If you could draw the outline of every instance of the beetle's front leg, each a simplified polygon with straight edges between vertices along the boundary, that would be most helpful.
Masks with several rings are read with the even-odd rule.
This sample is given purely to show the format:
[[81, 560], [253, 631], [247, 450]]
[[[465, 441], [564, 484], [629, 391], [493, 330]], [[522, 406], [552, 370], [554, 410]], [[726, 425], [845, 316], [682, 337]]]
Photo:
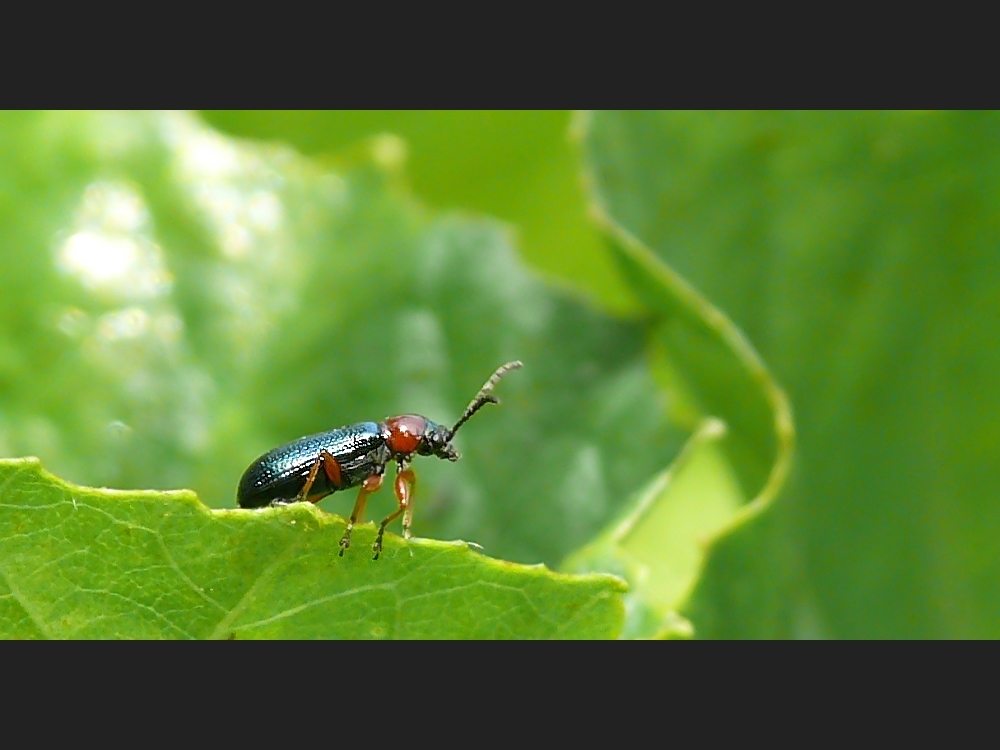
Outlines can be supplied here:
[[410, 539], [410, 527], [412, 520], [412, 503], [415, 486], [415, 473], [408, 467], [401, 463], [398, 468], [394, 484], [394, 488], [398, 503], [397, 510], [382, 520], [373, 548], [373, 559], [377, 560], [381, 554], [384, 531], [387, 525], [401, 514], [403, 514], [403, 534], [405, 539]]
[[412, 521], [413, 511], [413, 500], [415, 493], [415, 485], [416, 481], [414, 471], [409, 468], [405, 468], [398, 472], [395, 481], [394, 489], [401, 506], [405, 506], [402, 522], [403, 538], [409, 540], [411, 537], [410, 529]]
[[383, 481], [384, 474], [380, 473], [371, 476], [365, 479], [359, 492], [344, 534], [340, 542], [340, 548], [339, 555], [343, 556], [346, 549], [350, 547], [350, 541], [351, 533], [355, 524], [360, 521], [363, 516], [368, 496], [380, 489]]

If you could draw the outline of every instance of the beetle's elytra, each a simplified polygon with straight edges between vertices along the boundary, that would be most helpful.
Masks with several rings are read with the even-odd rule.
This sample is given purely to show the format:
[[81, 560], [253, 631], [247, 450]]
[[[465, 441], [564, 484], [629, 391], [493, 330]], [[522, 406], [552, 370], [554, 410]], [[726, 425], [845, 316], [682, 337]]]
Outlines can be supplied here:
[[500, 403], [490, 392], [505, 373], [523, 366], [519, 360], [500, 366], [484, 385], [454, 426], [450, 429], [419, 415], [401, 415], [387, 418], [381, 422], [363, 422], [304, 437], [269, 451], [254, 461], [243, 474], [237, 492], [237, 501], [241, 508], [255, 508], [302, 501], [317, 502], [332, 493], [360, 485], [360, 490], [340, 545], [340, 556], [350, 547], [350, 538], [354, 525], [361, 520], [368, 496], [380, 488], [387, 464], [396, 460], [397, 468], [394, 489], [398, 504], [397, 510], [382, 520], [373, 547], [374, 559], [379, 559], [386, 525], [402, 514], [403, 537], [409, 539], [412, 519], [415, 476], [409, 465], [414, 455], [432, 455], [454, 462], [460, 457], [451, 442], [458, 429], [486, 403]]

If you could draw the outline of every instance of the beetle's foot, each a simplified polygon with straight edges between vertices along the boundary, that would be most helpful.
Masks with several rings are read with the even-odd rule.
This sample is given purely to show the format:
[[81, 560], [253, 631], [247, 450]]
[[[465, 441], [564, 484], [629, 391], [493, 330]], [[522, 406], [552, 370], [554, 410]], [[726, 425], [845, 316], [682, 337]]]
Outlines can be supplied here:
[[350, 535], [350, 530], [347, 530], [339, 542], [340, 547], [339, 556], [344, 556], [345, 551], [349, 548], [351, 544]]
[[373, 554], [373, 560], [378, 560], [383, 548], [382, 544], [383, 542], [383, 533], [381, 529], [377, 536], [372, 548]]

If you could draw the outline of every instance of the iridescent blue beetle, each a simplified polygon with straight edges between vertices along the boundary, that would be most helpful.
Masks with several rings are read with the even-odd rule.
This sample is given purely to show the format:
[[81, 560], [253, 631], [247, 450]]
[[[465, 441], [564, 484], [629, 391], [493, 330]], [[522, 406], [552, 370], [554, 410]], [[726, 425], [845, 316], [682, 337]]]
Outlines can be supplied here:
[[340, 545], [340, 556], [349, 548], [352, 529], [362, 518], [368, 497], [381, 487], [387, 463], [396, 460], [397, 470], [394, 487], [398, 503], [397, 510], [382, 520], [373, 547], [374, 559], [379, 559], [386, 525], [402, 514], [403, 538], [410, 538], [415, 476], [409, 465], [414, 455], [432, 455], [454, 462], [460, 457], [451, 442], [458, 429], [485, 404], [500, 402], [489, 392], [508, 371], [522, 367], [521, 361], [513, 361], [498, 368], [470, 403], [457, 423], [450, 429], [419, 415], [402, 415], [388, 418], [381, 422], [363, 422], [304, 437], [265, 453], [250, 465], [240, 480], [236, 499], [241, 508], [257, 508], [303, 501], [316, 502], [332, 493], [360, 485], [360, 490]]

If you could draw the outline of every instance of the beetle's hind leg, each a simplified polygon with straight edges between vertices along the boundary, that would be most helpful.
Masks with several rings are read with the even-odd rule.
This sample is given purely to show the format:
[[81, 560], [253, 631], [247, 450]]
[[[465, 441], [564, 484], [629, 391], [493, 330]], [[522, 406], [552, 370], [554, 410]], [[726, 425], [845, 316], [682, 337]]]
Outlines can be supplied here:
[[339, 489], [342, 485], [342, 479], [341, 468], [335, 457], [325, 449], [321, 449], [309, 472], [306, 480], [293, 502], [308, 501], [316, 503], [331, 491], [310, 498], [309, 493], [315, 482], [321, 467], [334, 488]]
[[343, 556], [346, 549], [349, 549], [351, 543], [350, 539], [353, 528], [360, 521], [363, 516], [367, 500], [369, 495], [379, 490], [382, 484], [384, 474], [379, 473], [371, 476], [365, 479], [360, 489], [348, 523], [343, 536], [340, 541], [340, 548], [339, 555]]
[[312, 464], [303, 486], [293, 498], [276, 498], [270, 501], [270, 506], [282, 506], [300, 502], [309, 502], [316, 503], [328, 495], [332, 490], [327, 489], [317, 494], [310, 496], [310, 491], [314, 486], [321, 467], [335, 490], [340, 489], [343, 483], [341, 468], [335, 457], [325, 449], [321, 449], [316, 459]]

